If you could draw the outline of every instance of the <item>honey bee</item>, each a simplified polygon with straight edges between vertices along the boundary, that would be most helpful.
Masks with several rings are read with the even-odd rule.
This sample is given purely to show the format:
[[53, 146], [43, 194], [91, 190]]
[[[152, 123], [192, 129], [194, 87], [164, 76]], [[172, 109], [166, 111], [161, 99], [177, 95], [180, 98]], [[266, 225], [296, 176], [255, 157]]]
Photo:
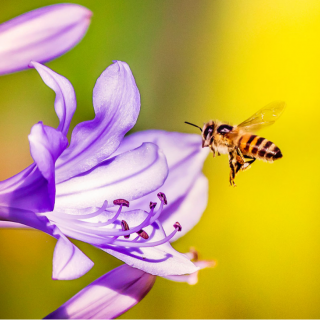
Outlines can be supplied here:
[[246, 120], [238, 125], [234, 126], [218, 121], [209, 120], [202, 128], [189, 122], [184, 122], [200, 129], [202, 133], [202, 147], [209, 147], [213, 153], [213, 158], [216, 154], [229, 154], [229, 165], [231, 170], [229, 180], [231, 186], [236, 186], [234, 179], [240, 170], [244, 171], [251, 167], [256, 159], [272, 162], [283, 157], [279, 148], [273, 142], [252, 133], [263, 127], [273, 124], [281, 115], [285, 108], [285, 103], [281, 101], [275, 101], [262, 108]]

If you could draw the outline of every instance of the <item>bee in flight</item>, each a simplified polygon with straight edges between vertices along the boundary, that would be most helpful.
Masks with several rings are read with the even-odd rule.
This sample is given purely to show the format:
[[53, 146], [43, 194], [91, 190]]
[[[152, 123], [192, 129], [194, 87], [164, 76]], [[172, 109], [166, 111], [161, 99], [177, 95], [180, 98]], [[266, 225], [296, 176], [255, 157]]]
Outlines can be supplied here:
[[229, 154], [230, 177], [229, 180], [231, 186], [236, 186], [234, 181], [236, 175], [240, 170], [244, 171], [250, 167], [256, 159], [272, 162], [283, 157], [279, 148], [273, 142], [252, 133], [263, 127], [273, 124], [280, 116], [283, 112], [285, 107], [285, 103], [281, 101], [276, 101], [269, 104], [261, 109], [245, 121], [238, 125], [234, 126], [218, 121], [209, 120], [202, 128], [189, 122], [184, 122], [200, 129], [202, 133], [202, 147], [209, 147], [213, 153], [213, 156], [223, 154]]

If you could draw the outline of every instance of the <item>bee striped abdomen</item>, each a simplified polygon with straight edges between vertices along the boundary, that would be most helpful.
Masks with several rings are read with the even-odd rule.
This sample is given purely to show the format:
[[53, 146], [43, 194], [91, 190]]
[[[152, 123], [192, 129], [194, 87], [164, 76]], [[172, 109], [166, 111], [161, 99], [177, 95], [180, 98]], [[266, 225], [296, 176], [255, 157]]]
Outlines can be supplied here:
[[244, 134], [239, 140], [238, 145], [241, 151], [244, 155], [252, 157], [271, 162], [277, 159], [282, 158], [282, 154], [279, 148], [275, 144], [268, 140], [264, 138], [255, 135], [249, 134]]

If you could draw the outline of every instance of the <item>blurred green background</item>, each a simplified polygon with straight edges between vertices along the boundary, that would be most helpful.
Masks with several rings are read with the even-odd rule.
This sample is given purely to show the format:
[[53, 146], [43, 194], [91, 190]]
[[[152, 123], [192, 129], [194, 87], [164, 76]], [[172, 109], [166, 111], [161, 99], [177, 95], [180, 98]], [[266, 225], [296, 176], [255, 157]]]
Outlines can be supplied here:
[[[209, 204], [200, 223], [173, 246], [184, 253], [193, 245], [199, 250], [202, 258], [214, 258], [218, 263], [214, 269], [201, 271], [198, 285], [177, 284], [158, 278], [154, 287], [142, 302], [125, 314], [121, 318], [320, 318], [320, 284], [319, 269], [320, 259], [319, 172], [320, 60], [320, 1], [316, 0], [215, 0], [172, 1], [140, 0], [75, 1], [93, 10], [92, 23], [86, 36], [74, 49], [47, 65], [67, 77], [75, 87], [79, 106], [71, 124], [93, 118], [92, 90], [97, 77], [114, 59], [126, 61], [132, 69], [142, 96], [141, 113], [134, 131], [154, 128], [175, 131], [198, 133], [196, 129], [184, 124], [186, 120], [201, 125], [210, 119], [218, 119], [239, 123], [268, 103], [280, 99], [286, 101], [288, 106], [284, 114], [276, 124], [260, 133], [281, 147], [284, 158], [272, 165], [259, 161], [250, 170], [237, 176], [237, 188], [230, 188], [228, 182], [229, 170], [227, 156], [216, 158], [209, 156], [203, 169], [209, 180]], [[52, 311], [93, 280], [120, 264], [118, 260], [85, 244], [76, 243], [95, 263], [94, 268], [81, 279], [70, 281], [51, 281], [52, 256], [55, 240], [41, 232], [26, 230], [0, 230], [0, 318], [40, 318]], [[4, 179], [20, 171], [32, 162], [27, 137], [32, 125], [41, 119], [46, 124], [54, 126], [57, 122], [53, 107], [54, 93], [44, 85], [35, 69], [0, 77], [1, 110], [0, 123], [0, 178]], [[0, 23], [24, 12], [57, 2], [39, 0], [27, 1], [1, 1]]]

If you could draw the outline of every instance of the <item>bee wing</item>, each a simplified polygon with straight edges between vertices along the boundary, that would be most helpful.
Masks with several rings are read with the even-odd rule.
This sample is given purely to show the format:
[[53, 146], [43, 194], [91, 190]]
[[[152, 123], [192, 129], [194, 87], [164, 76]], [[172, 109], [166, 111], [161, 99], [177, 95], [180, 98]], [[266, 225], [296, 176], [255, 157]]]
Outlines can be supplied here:
[[266, 126], [272, 125], [276, 120], [280, 117], [284, 110], [286, 105], [285, 102], [281, 101], [275, 101], [267, 105], [258, 111], [249, 118], [243, 122], [238, 125], [238, 127], [240, 127], [248, 131], [255, 131]]

